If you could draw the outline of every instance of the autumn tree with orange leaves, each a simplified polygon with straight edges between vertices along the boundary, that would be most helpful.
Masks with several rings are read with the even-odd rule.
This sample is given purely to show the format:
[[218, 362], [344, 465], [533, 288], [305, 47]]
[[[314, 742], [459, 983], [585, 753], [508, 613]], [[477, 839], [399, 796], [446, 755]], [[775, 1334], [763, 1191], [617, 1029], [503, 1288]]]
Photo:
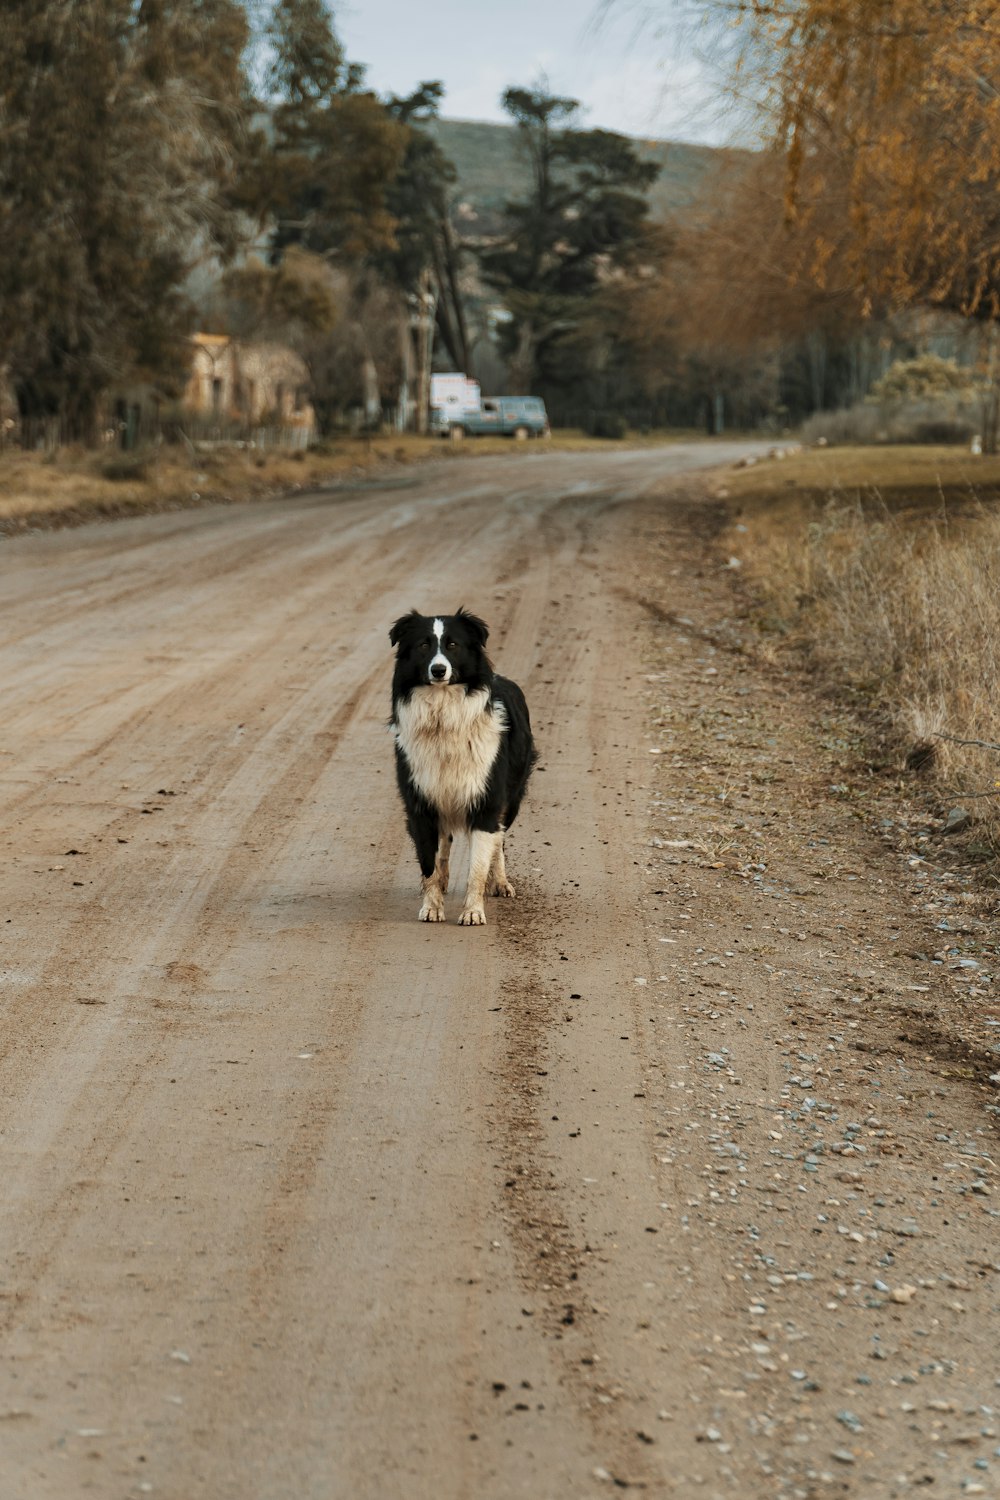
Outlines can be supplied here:
[[[786, 220], [800, 232], [812, 230], [815, 276], [822, 282], [827, 261], [835, 257], [864, 301], [931, 304], [981, 319], [1000, 320], [1000, 0], [708, 0], [707, 9], [717, 18], [736, 22], [737, 73], [771, 111], [786, 167], [784, 202]], [[835, 245], [822, 218], [824, 191], [831, 170], [843, 188], [846, 235]]]
[[[652, 377], [671, 360], [737, 409], [770, 357], [777, 382], [775, 409], [792, 414], [862, 395], [912, 323], [893, 315], [928, 309], [963, 316], [982, 331], [983, 370], [997, 380], [1000, 306], [1000, 0], [689, 0], [690, 7], [715, 26], [719, 53], [731, 64], [734, 94], [760, 111], [763, 150], [741, 159], [682, 226], [642, 284], [633, 289], [622, 319], [639, 365]], [[984, 408], [984, 440], [995, 443], [1000, 399], [994, 399], [992, 416]]]
[[[785, 217], [783, 203], [786, 170], [780, 154], [773, 150], [733, 158], [714, 176], [696, 210], [668, 235], [651, 240], [651, 252], [640, 273], [621, 292], [620, 326], [639, 380], [651, 387], [668, 371], [695, 394], [714, 431], [713, 408], [721, 397], [728, 421], [753, 422], [766, 413], [796, 419], [833, 401], [858, 399], [882, 370], [889, 337], [878, 308], [867, 311], [848, 271], [844, 181], [831, 164], [823, 196], [792, 224]], [[822, 230], [824, 250], [817, 253], [816, 236]]]

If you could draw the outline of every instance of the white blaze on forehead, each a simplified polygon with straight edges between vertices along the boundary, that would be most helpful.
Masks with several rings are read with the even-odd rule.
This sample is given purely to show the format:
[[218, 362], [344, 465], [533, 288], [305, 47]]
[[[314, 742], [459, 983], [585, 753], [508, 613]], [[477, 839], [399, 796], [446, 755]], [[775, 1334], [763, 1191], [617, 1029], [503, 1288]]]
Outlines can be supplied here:
[[[451, 663], [444, 654], [442, 648], [442, 642], [444, 634], [444, 621], [440, 618], [435, 618], [432, 627], [433, 633], [437, 639], [438, 649], [429, 665], [428, 672], [431, 681], [448, 683], [453, 675]], [[434, 667], [443, 664], [446, 669], [443, 675], [435, 676], [433, 671]]]

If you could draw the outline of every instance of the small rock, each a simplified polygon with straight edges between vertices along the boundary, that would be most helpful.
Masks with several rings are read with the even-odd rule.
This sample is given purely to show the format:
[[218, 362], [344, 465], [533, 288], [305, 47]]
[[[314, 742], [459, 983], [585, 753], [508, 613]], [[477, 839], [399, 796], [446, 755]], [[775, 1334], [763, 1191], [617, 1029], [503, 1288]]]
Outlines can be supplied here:
[[917, 1288], [911, 1284], [906, 1283], [899, 1287], [892, 1289], [889, 1295], [892, 1302], [905, 1305], [910, 1303], [917, 1292]]
[[949, 835], [959, 833], [968, 827], [972, 821], [971, 816], [965, 808], [959, 806], [950, 810], [941, 829], [942, 834]]

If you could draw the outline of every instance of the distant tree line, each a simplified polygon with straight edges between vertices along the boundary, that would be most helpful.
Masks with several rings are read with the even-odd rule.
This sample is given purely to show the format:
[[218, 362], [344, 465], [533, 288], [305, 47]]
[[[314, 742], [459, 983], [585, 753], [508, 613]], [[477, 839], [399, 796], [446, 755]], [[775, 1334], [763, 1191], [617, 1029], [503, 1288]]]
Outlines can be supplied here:
[[152, 383], [168, 401], [184, 388], [192, 329], [284, 342], [304, 358], [320, 428], [332, 429], [353, 406], [377, 421], [384, 403], [420, 412], [430, 361], [544, 395], [555, 418], [614, 432], [624, 423], [788, 420], [863, 395], [901, 341], [900, 310], [931, 306], [991, 329], [1000, 315], [998, 7], [896, 0], [699, 1], [736, 41], [735, 71], [765, 102], [765, 148], [742, 156], [696, 209], [669, 225], [651, 221], [647, 196], [656, 173], [626, 137], [581, 126], [578, 103], [539, 86], [508, 88], [503, 100], [530, 170], [527, 187], [483, 237], [455, 214], [456, 172], [429, 128], [442, 102], [441, 84], [424, 80], [410, 94], [379, 98], [345, 54], [325, 0], [7, 0], [0, 88], [0, 374], [28, 433], [47, 423], [70, 440], [96, 440], [110, 391], [124, 381]]
[[[670, 347], [708, 398], [713, 390], [744, 403], [757, 390], [788, 418], [862, 398], [895, 355], [916, 353], [932, 328], [997, 385], [996, 329], [1000, 313], [1000, 4], [958, 0], [690, 0], [711, 32], [740, 110], [756, 112], [762, 148], [714, 188], [713, 201], [685, 224], [627, 312], [649, 381]], [[996, 400], [985, 436], [996, 440]]]
[[184, 282], [196, 256], [232, 255], [240, 235], [234, 195], [251, 107], [243, 64], [248, 32], [245, 14], [230, 0], [172, 4], [167, 0], [9, 0], [3, 11], [3, 66], [0, 70], [0, 359], [23, 417], [58, 417], [72, 436], [92, 438], [102, 392], [127, 369], [155, 370], [168, 380], [177, 379], [184, 357], [181, 339], [188, 321]]
[[320, 426], [331, 427], [347, 407], [398, 399], [434, 349], [439, 364], [472, 372], [475, 345], [489, 342], [514, 389], [581, 389], [581, 371], [603, 401], [615, 342], [609, 288], [636, 265], [646, 231], [646, 188], [655, 173], [620, 135], [574, 128], [577, 104], [539, 90], [509, 89], [505, 101], [532, 163], [532, 192], [509, 206], [504, 234], [480, 245], [461, 240], [452, 214], [456, 172], [427, 127], [441, 105], [441, 84], [424, 81], [410, 95], [379, 98], [344, 52], [324, 0], [276, 0], [269, 5], [213, 0], [10, 0], [5, 15], [5, 65], [0, 75], [0, 369], [27, 432], [47, 423], [69, 440], [95, 441], [108, 392], [123, 381], [154, 383], [167, 399], [181, 392], [188, 369], [187, 335], [194, 329], [289, 342], [306, 360]]

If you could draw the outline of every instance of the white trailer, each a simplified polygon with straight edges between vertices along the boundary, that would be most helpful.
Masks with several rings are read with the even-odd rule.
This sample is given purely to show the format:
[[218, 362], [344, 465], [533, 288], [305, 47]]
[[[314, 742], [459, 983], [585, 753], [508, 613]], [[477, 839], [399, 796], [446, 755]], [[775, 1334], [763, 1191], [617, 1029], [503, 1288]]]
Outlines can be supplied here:
[[479, 383], [460, 372], [432, 373], [430, 385], [430, 404], [432, 411], [436, 409], [450, 417], [466, 412], [479, 410], [481, 405], [481, 393]]

